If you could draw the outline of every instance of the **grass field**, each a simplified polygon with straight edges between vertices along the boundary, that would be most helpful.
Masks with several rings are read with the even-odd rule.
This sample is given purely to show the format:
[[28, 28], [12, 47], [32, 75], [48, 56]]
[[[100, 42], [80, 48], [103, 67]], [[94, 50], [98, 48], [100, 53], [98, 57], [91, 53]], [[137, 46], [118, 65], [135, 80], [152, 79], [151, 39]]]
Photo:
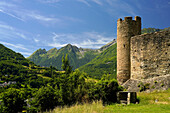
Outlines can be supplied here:
[[54, 113], [170, 113], [170, 89], [166, 91], [157, 91], [150, 93], [143, 93], [145, 92], [139, 93], [137, 94], [140, 101], [140, 103], [138, 104], [123, 105], [119, 104], [115, 104], [111, 105], [103, 106], [101, 101], [97, 102], [93, 102], [92, 104], [87, 103], [82, 105], [75, 105], [71, 107], [57, 108], [56, 108], [51, 112]]

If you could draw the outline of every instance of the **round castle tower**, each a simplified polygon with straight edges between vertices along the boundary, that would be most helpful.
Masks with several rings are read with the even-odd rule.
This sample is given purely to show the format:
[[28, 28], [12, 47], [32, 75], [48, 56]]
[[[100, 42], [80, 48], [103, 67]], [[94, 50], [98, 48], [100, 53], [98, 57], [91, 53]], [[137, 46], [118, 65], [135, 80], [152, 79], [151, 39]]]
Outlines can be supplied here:
[[141, 33], [141, 18], [137, 16], [136, 15], [135, 20], [132, 20], [132, 17], [125, 17], [124, 20], [120, 19], [117, 20], [117, 79], [119, 84], [123, 84], [125, 82], [129, 79], [130, 79], [130, 72], [131, 74], [130, 69], [131, 65], [130, 60], [130, 38], [133, 36], [142, 34]]

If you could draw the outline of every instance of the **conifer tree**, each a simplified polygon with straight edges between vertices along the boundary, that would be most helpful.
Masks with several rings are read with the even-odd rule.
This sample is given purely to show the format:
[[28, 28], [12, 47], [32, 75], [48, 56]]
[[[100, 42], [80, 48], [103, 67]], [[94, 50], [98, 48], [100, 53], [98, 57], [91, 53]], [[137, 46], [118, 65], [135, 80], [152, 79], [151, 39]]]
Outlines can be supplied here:
[[62, 69], [66, 72], [64, 73], [68, 74], [72, 72], [72, 66], [70, 66], [69, 59], [68, 60], [68, 55], [67, 53], [65, 57], [63, 54], [62, 61]]

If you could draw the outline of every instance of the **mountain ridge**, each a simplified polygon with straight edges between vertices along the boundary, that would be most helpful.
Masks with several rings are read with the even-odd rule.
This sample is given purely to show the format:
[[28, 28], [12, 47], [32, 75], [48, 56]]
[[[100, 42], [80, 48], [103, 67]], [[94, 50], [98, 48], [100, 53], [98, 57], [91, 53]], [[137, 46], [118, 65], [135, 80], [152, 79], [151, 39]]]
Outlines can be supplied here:
[[116, 40], [112, 40], [114, 41], [108, 43], [108, 46], [107, 44], [103, 46], [99, 49], [97, 49], [81, 48], [81, 47], [79, 48], [76, 46], [69, 44], [59, 49], [53, 48], [47, 51], [44, 49], [39, 49], [35, 51], [32, 55], [27, 58], [28, 59], [38, 65], [48, 67], [53, 66], [60, 70], [62, 70], [61, 68], [62, 60], [62, 56], [68, 54], [68, 55], [70, 62], [70, 63], [73, 67], [73, 69], [75, 69], [87, 63], [97, 56], [98, 55], [103, 51], [108, 48], [115, 43], [116, 43]]

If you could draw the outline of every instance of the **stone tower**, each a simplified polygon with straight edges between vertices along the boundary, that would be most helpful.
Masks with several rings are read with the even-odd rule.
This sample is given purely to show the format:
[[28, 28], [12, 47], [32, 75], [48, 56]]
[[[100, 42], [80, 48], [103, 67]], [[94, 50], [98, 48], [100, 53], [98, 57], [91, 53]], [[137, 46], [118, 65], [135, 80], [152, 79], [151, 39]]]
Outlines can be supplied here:
[[130, 79], [130, 73], [131, 75], [130, 69], [131, 65], [130, 58], [130, 40], [132, 36], [139, 35], [141, 34], [141, 18], [137, 16], [136, 15], [135, 20], [132, 20], [132, 17], [125, 17], [124, 20], [120, 19], [117, 20], [117, 79], [119, 84], [123, 84], [125, 82], [129, 79]]

